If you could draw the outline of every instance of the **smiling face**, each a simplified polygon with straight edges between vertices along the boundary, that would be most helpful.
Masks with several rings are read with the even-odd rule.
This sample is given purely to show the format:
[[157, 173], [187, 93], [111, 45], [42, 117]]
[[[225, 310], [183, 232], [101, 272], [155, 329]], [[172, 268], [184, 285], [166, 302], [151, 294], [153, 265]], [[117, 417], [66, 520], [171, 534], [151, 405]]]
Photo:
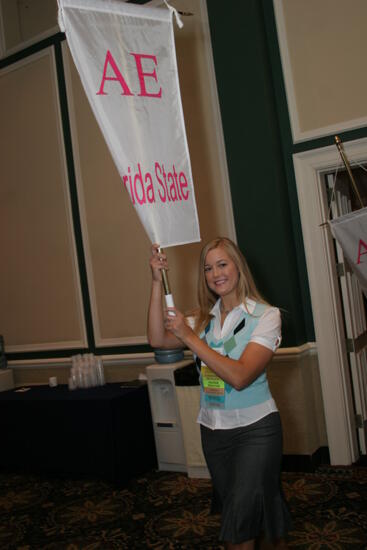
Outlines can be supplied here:
[[236, 265], [222, 246], [212, 249], [207, 253], [204, 264], [205, 279], [208, 286], [217, 296], [237, 299], [237, 288], [239, 277], [239, 273]]

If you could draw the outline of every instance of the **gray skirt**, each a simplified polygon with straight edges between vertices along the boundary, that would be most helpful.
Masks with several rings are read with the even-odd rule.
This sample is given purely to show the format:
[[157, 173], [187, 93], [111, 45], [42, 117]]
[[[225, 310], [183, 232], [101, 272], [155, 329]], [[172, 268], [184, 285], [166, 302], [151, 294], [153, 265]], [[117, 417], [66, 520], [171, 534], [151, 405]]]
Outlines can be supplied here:
[[213, 485], [213, 512], [221, 512], [221, 521], [220, 540], [237, 544], [251, 540], [263, 534], [269, 541], [284, 537], [291, 526], [291, 520], [281, 487], [280, 477], [282, 454], [282, 431], [279, 413], [275, 412], [248, 426], [232, 429], [211, 430], [201, 425], [201, 434], [203, 450]]

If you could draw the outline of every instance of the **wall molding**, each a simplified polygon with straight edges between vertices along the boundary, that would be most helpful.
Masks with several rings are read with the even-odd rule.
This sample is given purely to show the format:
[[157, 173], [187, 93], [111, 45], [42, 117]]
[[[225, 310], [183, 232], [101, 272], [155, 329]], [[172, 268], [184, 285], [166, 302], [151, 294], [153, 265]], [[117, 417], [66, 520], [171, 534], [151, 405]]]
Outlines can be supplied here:
[[279, 348], [274, 355], [273, 362], [291, 362], [296, 361], [305, 356], [317, 355], [317, 346], [316, 342], [308, 342], [296, 347]]
[[60, 32], [60, 29], [58, 25], [53, 25], [47, 29], [37, 34], [26, 40], [21, 39], [21, 27], [19, 19], [19, 15], [18, 6], [16, 6], [14, 1], [13, 14], [17, 14], [17, 19], [12, 21], [16, 24], [17, 33], [19, 37], [19, 41], [15, 46], [9, 47], [6, 42], [5, 26], [10, 22], [5, 20], [4, 9], [3, 4], [5, 0], [0, 0], [0, 59], [1, 59], [14, 54], [56, 34]]
[[[294, 154], [293, 156], [300, 212], [312, 306], [318, 352], [319, 366], [330, 454], [332, 464], [348, 465], [356, 461], [359, 455], [355, 425], [353, 401], [343, 322], [342, 306], [340, 300], [336, 270], [332, 260], [334, 243], [327, 223], [328, 213], [326, 190], [322, 183], [322, 173], [336, 169], [341, 163], [339, 154], [335, 145]], [[351, 141], [345, 144], [346, 153], [350, 162], [362, 163], [367, 157], [367, 138]]]
[[[132, 366], [147, 365], [155, 363], [154, 352], [146, 352], [142, 353], [101, 355], [103, 362], [105, 366]], [[63, 368], [71, 366], [71, 357], [66, 357], [62, 358], [40, 359], [21, 359], [8, 361], [9, 368], [17, 369], [18, 368]], [[273, 361], [289, 362], [298, 360], [305, 355], [313, 355], [317, 354], [317, 348], [315, 342], [307, 342], [298, 347], [279, 348], [274, 355]], [[185, 350], [184, 353], [185, 359], [190, 359], [193, 357], [191, 351]]]
[[273, 0], [274, 10], [278, 39], [280, 53], [286, 92], [291, 127], [294, 144], [323, 137], [337, 133], [358, 129], [367, 126], [367, 117], [363, 117], [350, 120], [343, 120], [331, 125], [315, 128], [311, 130], [302, 131], [300, 127], [298, 112], [297, 99], [294, 83], [294, 77], [289, 52], [283, 4], [283, 0]]
[[77, 253], [74, 235], [74, 228], [71, 205], [71, 198], [69, 188], [68, 173], [65, 149], [63, 145], [63, 135], [62, 118], [60, 108], [60, 101], [56, 62], [54, 48], [50, 46], [17, 61], [0, 69], [0, 78], [8, 74], [33, 64], [46, 57], [49, 64], [50, 78], [53, 89], [52, 101], [55, 114], [55, 119], [57, 127], [58, 150], [60, 161], [60, 168], [68, 242], [72, 269], [72, 274], [73, 286], [75, 294], [75, 304], [79, 333], [78, 337], [72, 340], [64, 340], [36, 342], [10, 345], [6, 344], [6, 353], [18, 353], [40, 351], [49, 351], [67, 349], [74, 349], [87, 347], [87, 337], [83, 309], [82, 293], [78, 267]]

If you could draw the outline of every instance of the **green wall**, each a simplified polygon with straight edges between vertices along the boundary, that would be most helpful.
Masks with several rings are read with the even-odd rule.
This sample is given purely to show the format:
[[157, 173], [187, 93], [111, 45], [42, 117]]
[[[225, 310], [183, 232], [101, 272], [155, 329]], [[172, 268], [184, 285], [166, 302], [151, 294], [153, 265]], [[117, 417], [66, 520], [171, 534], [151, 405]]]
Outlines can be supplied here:
[[260, 289], [269, 301], [283, 309], [283, 346], [295, 346], [315, 339], [314, 334], [305, 260], [290, 146], [291, 142], [288, 115], [282, 79], [272, 4], [270, 0], [247, 0], [240, 2], [233, 0], [207, 0], [216, 75], [225, 141], [238, 243], [248, 260]]

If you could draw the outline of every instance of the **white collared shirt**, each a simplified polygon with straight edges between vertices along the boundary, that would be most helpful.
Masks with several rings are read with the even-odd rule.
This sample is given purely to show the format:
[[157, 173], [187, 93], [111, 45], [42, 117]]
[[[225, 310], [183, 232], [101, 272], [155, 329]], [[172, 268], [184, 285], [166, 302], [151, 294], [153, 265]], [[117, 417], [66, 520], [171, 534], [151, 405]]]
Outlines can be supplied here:
[[[248, 425], [253, 423], [273, 412], [278, 411], [275, 402], [272, 398], [263, 403], [243, 409], [237, 409], [229, 410], [212, 408], [212, 409], [201, 408], [198, 417], [197, 422], [211, 429], [230, 429]], [[251, 336], [250, 342], [255, 342], [274, 351], [278, 348], [281, 342], [281, 316], [278, 308], [268, 306], [260, 318], [258, 323]], [[227, 316], [222, 327], [221, 325], [220, 298], [214, 306], [211, 311], [214, 318], [214, 335], [217, 340], [225, 338], [236, 326], [240, 320], [244, 311], [246, 311], [245, 305], [241, 304], [234, 308]], [[248, 312], [251, 314], [255, 310], [256, 302], [248, 298], [246, 302]]]

